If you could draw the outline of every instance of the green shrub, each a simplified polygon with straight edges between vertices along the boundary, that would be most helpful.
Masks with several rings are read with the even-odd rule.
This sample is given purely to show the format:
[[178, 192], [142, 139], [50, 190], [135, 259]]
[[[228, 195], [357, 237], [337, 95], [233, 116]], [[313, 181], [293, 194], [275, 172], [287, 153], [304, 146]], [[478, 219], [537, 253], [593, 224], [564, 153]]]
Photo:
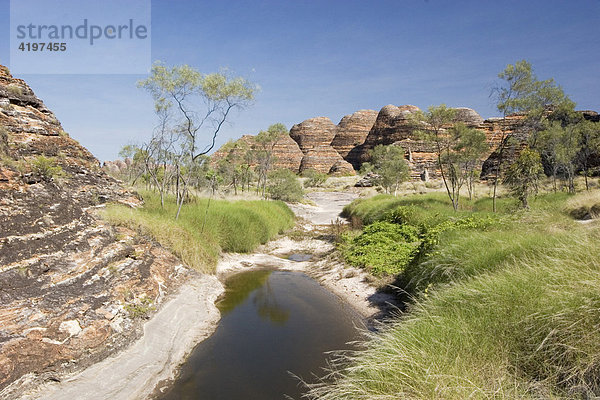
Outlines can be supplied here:
[[418, 229], [409, 225], [400, 225], [382, 221], [373, 223], [365, 228], [362, 233], [356, 236], [349, 234], [344, 234], [341, 246], [342, 253], [346, 261], [353, 265], [365, 268], [374, 275], [394, 275], [400, 273], [416, 254], [420, 242]]
[[31, 167], [33, 172], [40, 177], [45, 180], [50, 180], [67, 176], [61, 166], [57, 165], [56, 159], [53, 157], [47, 157], [40, 155], [35, 158], [31, 163]]
[[303, 172], [304, 177], [308, 178], [304, 183], [304, 187], [321, 187], [327, 181], [328, 177], [327, 173], [322, 173], [312, 169], [310, 169]]
[[21, 96], [23, 93], [23, 91], [21, 87], [14, 84], [10, 84], [6, 87], [7, 89], [9, 94], [13, 96]]
[[279, 169], [269, 174], [268, 186], [267, 190], [271, 198], [277, 200], [281, 200], [289, 202], [297, 202], [301, 201], [304, 195], [304, 191], [296, 175], [288, 169]]

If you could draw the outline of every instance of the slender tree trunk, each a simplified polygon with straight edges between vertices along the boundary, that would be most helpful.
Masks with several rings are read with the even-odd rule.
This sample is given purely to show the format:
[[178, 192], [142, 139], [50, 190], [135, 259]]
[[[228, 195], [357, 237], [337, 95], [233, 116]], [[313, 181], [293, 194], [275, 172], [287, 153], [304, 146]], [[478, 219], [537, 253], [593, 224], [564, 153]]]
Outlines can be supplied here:
[[183, 187], [183, 192], [180, 197], [180, 201], [178, 206], [178, 210], [176, 216], [176, 220], [178, 220], [182, 207], [185, 197], [187, 193], [187, 183], [182, 177]]

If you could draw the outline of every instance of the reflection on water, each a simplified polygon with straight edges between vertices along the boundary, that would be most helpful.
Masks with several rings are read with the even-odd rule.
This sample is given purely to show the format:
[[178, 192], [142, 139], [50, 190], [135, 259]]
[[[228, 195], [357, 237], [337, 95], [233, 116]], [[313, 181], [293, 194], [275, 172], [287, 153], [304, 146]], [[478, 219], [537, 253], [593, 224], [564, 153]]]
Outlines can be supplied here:
[[223, 317], [240, 304], [244, 302], [253, 291], [263, 286], [267, 280], [272, 271], [268, 270], [258, 270], [234, 275], [227, 280], [225, 293], [221, 300], [216, 304]]
[[326, 366], [325, 352], [349, 348], [347, 342], [357, 339], [356, 325], [360, 323], [357, 317], [337, 298], [322, 288], [318, 283], [301, 273], [259, 270], [238, 274], [227, 281], [225, 296], [217, 305], [223, 314], [220, 323], [214, 335], [198, 345], [182, 368], [181, 375], [168, 393], [164, 394], [160, 399], [198, 399], [215, 400], [258, 399], [262, 400], [283, 399], [286, 394], [298, 400], [302, 392], [301, 384], [290, 373], [314, 382], [314, 375], [322, 375], [322, 368]]

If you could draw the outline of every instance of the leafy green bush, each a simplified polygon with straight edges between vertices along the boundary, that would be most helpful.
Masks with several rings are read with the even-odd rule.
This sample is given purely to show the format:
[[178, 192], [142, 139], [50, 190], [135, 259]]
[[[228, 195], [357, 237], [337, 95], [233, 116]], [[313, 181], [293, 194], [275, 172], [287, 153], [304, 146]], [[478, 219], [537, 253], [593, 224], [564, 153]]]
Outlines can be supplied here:
[[408, 225], [400, 225], [383, 221], [374, 223], [364, 228], [362, 233], [357, 236], [353, 236], [349, 234], [344, 234], [341, 246], [344, 258], [351, 264], [365, 268], [374, 275], [394, 275], [400, 273], [415, 255], [420, 243], [418, 228]]
[[40, 155], [35, 158], [31, 163], [32, 171], [43, 179], [48, 180], [67, 176], [61, 166], [57, 165], [56, 159], [52, 157], [47, 157]]
[[327, 181], [328, 177], [327, 173], [322, 173], [312, 169], [310, 169], [303, 172], [304, 177], [308, 178], [304, 183], [304, 187], [320, 187]]
[[271, 198], [277, 200], [281, 200], [289, 202], [296, 202], [301, 201], [304, 195], [304, 191], [296, 175], [288, 169], [279, 169], [269, 174], [268, 191]]

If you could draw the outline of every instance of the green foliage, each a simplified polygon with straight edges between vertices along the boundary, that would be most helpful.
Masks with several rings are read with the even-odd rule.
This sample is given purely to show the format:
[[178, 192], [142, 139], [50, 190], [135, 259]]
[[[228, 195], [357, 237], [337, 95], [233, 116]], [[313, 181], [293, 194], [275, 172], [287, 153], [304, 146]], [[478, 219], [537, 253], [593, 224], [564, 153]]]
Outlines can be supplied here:
[[383, 187], [387, 193], [392, 193], [396, 194], [400, 184], [409, 178], [409, 170], [408, 165], [404, 157], [404, 149], [399, 146], [391, 146], [377, 145], [371, 152], [373, 171], [379, 175], [377, 183]]
[[[229, 117], [232, 110], [246, 107], [253, 99], [258, 88], [246, 79], [239, 77], [230, 77], [226, 70], [218, 73], [203, 74], [189, 65], [183, 65], [168, 67], [156, 61], [153, 66], [149, 77], [138, 82], [138, 87], [146, 89], [152, 96], [155, 102], [155, 109], [160, 116], [169, 117], [171, 110], [178, 118], [178, 127], [175, 131], [184, 143], [183, 149], [187, 157], [193, 161], [200, 157], [209, 153], [214, 147], [216, 138], [222, 127]], [[199, 144], [202, 133], [208, 135], [209, 144], [205, 146]], [[198, 105], [203, 104], [203, 109]]]
[[6, 88], [9, 94], [13, 96], [21, 96], [23, 93], [23, 91], [21, 87], [14, 84], [9, 84]]
[[[151, 236], [179, 257], [189, 266], [203, 272], [213, 273], [221, 251], [236, 252], [250, 252], [260, 244], [264, 244], [276, 235], [293, 226], [294, 214], [284, 203], [277, 201], [237, 201], [211, 200], [210, 207], [206, 207], [208, 199], [199, 198], [182, 206], [180, 217], [176, 220], [172, 217], [178, 207], [173, 197], [167, 196], [164, 209], [161, 205], [159, 196], [151, 192], [143, 192], [145, 206], [139, 210], [119, 205], [109, 205], [102, 215], [113, 224], [125, 226]], [[201, 231], [203, 224], [206, 228]]]
[[153, 303], [151, 299], [146, 297], [142, 297], [144, 298], [134, 300], [126, 303], [124, 306], [124, 309], [128, 314], [131, 318], [146, 318], [150, 312], [154, 311], [155, 307], [151, 304]]
[[60, 165], [57, 165], [56, 158], [52, 157], [46, 157], [41, 155], [33, 159], [31, 163], [31, 167], [33, 172], [41, 178], [46, 180], [50, 180], [58, 178], [62, 178], [66, 177], [66, 174]]
[[279, 169], [269, 174], [267, 190], [271, 198], [277, 200], [281, 200], [291, 202], [296, 202], [301, 201], [304, 195], [304, 191], [296, 174], [286, 169]]
[[348, 263], [365, 268], [374, 275], [394, 275], [400, 273], [413, 258], [420, 242], [418, 229], [409, 225], [400, 225], [383, 221], [373, 223], [365, 228], [362, 233], [357, 236], [353, 236], [349, 234], [344, 234], [341, 245], [342, 253]]
[[538, 153], [529, 149], [524, 149], [520, 154], [516, 161], [511, 165], [506, 174], [504, 181], [510, 187], [512, 192], [521, 202], [523, 208], [528, 208], [528, 199], [530, 195], [537, 194], [539, 179], [543, 172], [543, 168], [541, 163], [541, 159]]
[[328, 177], [327, 173], [322, 173], [312, 169], [309, 169], [304, 171], [302, 175], [308, 179], [304, 183], [304, 187], [321, 187], [327, 181]]
[[[597, 288], [600, 283], [600, 263], [596, 253], [600, 232], [597, 227], [583, 226], [569, 221], [562, 213], [584, 205], [597, 204], [598, 193], [573, 196], [559, 193], [540, 196], [531, 203], [533, 210], [510, 215], [475, 213], [459, 220], [448, 218], [433, 227], [438, 231], [438, 240], [425, 257], [408, 264], [395, 284], [416, 299], [407, 312], [364, 342], [359, 352], [347, 353], [335, 362], [332, 380], [312, 385], [308, 398], [327, 399], [412, 398], [416, 399], [513, 398], [596, 398], [600, 393], [596, 372], [600, 343], [600, 319], [597, 310], [600, 300]], [[420, 216], [416, 203], [427, 204], [426, 196], [412, 196], [404, 205], [383, 214], [393, 222], [422, 224], [430, 218]], [[362, 209], [369, 200], [362, 200], [354, 209]], [[374, 201], [381, 205], [384, 199]]]
[[521, 60], [512, 65], [509, 64], [498, 76], [502, 82], [501, 86], [496, 89], [497, 105], [499, 111], [506, 115], [521, 112], [532, 113], [539, 116], [544, 112], [547, 106], [553, 106], [567, 108], [573, 108], [574, 104], [564, 93], [561, 87], [556, 84], [553, 79], [548, 79], [540, 82], [534, 73], [531, 64], [525, 60]]

